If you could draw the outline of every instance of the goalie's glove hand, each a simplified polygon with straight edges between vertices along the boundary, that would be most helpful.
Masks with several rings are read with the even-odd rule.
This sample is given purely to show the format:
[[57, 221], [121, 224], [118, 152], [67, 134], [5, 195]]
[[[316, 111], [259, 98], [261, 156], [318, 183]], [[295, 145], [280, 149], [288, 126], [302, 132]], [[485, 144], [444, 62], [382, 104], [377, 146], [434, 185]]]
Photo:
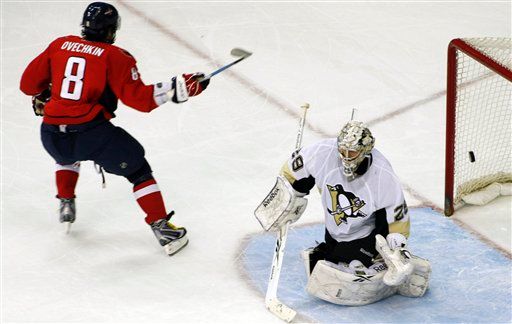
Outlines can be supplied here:
[[205, 79], [205, 74], [200, 72], [195, 72], [197, 73], [189, 74], [183, 74], [183, 78], [184, 78], [189, 96], [196, 96], [198, 95], [208, 87], [210, 80], [211, 79]]
[[402, 234], [396, 233], [392, 233], [388, 235], [386, 239], [379, 234], [376, 235], [376, 249], [383, 258], [388, 268], [388, 269], [383, 278], [384, 283], [389, 286], [397, 286], [404, 282], [410, 276], [414, 269], [414, 266], [411, 262], [411, 254], [406, 248], [407, 239]]
[[407, 239], [403, 234], [399, 233], [391, 233], [386, 236], [386, 240], [388, 245], [390, 249], [394, 251], [398, 250], [404, 257], [404, 258], [408, 259], [412, 258], [410, 253], [407, 249]]
[[44, 108], [47, 103], [50, 99], [51, 95], [51, 93], [49, 89], [45, 90], [39, 94], [32, 97], [32, 107], [34, 112], [36, 116], [43, 116], [44, 114]]

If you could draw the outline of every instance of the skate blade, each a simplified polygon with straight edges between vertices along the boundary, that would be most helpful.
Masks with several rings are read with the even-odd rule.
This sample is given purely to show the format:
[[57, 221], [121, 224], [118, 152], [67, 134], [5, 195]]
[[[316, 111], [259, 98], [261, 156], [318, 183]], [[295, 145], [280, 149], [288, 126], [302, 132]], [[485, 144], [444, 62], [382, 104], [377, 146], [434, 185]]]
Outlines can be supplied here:
[[65, 234], [69, 234], [71, 230], [71, 227], [72, 223], [70, 222], [65, 222], [64, 227], [65, 225]]
[[185, 247], [188, 243], [188, 239], [186, 236], [179, 239], [173, 241], [164, 246], [164, 249], [166, 253], [170, 256], [174, 255], [175, 254]]

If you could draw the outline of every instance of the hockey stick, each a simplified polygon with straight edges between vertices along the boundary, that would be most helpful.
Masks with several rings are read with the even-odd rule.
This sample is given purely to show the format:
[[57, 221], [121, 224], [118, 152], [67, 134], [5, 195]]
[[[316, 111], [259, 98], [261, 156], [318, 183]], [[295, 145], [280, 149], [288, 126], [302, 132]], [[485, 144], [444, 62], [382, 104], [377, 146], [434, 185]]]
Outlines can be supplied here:
[[240, 48], [233, 48], [231, 51], [231, 55], [236, 57], [240, 57], [238, 59], [228, 64], [221, 67], [207, 75], [201, 80], [204, 80], [209, 79], [234, 65], [238, 63], [252, 55], [252, 53], [247, 51]]
[[[297, 312], [295, 311], [278, 300], [277, 295], [278, 282], [279, 280], [286, 242], [287, 239], [289, 222], [288, 222], [280, 228], [276, 244], [271, 269], [265, 300], [266, 306], [270, 311], [283, 320], [291, 323]], [[307, 111], [310, 105], [306, 103], [302, 105], [303, 113], [299, 126], [299, 130], [297, 136], [295, 148], [298, 150], [301, 146], [302, 139], [306, 116]]]

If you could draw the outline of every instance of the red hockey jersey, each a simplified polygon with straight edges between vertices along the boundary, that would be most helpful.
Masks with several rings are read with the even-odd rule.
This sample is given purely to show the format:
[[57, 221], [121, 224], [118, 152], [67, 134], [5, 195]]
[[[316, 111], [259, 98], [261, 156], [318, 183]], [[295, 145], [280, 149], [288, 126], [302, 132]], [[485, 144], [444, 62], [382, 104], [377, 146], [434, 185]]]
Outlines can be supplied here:
[[154, 99], [153, 86], [144, 84], [140, 78], [136, 65], [136, 61], [129, 53], [118, 47], [104, 43], [87, 41], [77, 36], [67, 36], [56, 39], [38, 56], [26, 67], [21, 79], [20, 88], [26, 95], [35, 95], [40, 93], [51, 86], [51, 98], [44, 108], [44, 123], [53, 124], [78, 124], [88, 122], [102, 112], [108, 120], [112, 117], [112, 113], [117, 105], [117, 97], [126, 105], [143, 112], [149, 112], [158, 106]]

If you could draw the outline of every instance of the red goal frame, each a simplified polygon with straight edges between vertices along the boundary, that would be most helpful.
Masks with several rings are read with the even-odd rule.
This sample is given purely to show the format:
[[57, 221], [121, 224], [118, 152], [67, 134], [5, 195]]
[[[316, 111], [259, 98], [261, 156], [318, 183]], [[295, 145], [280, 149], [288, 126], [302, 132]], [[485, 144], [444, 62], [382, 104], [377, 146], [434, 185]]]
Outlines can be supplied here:
[[501, 76], [512, 82], [512, 71], [508, 69], [478, 50], [471, 46], [462, 39], [453, 39], [449, 44], [448, 49], [447, 72], [446, 118], [446, 135], [445, 158], [445, 203], [444, 210], [446, 216], [451, 216], [454, 211], [454, 180], [455, 138], [456, 104], [457, 96], [457, 51], [461, 51], [475, 60]]

